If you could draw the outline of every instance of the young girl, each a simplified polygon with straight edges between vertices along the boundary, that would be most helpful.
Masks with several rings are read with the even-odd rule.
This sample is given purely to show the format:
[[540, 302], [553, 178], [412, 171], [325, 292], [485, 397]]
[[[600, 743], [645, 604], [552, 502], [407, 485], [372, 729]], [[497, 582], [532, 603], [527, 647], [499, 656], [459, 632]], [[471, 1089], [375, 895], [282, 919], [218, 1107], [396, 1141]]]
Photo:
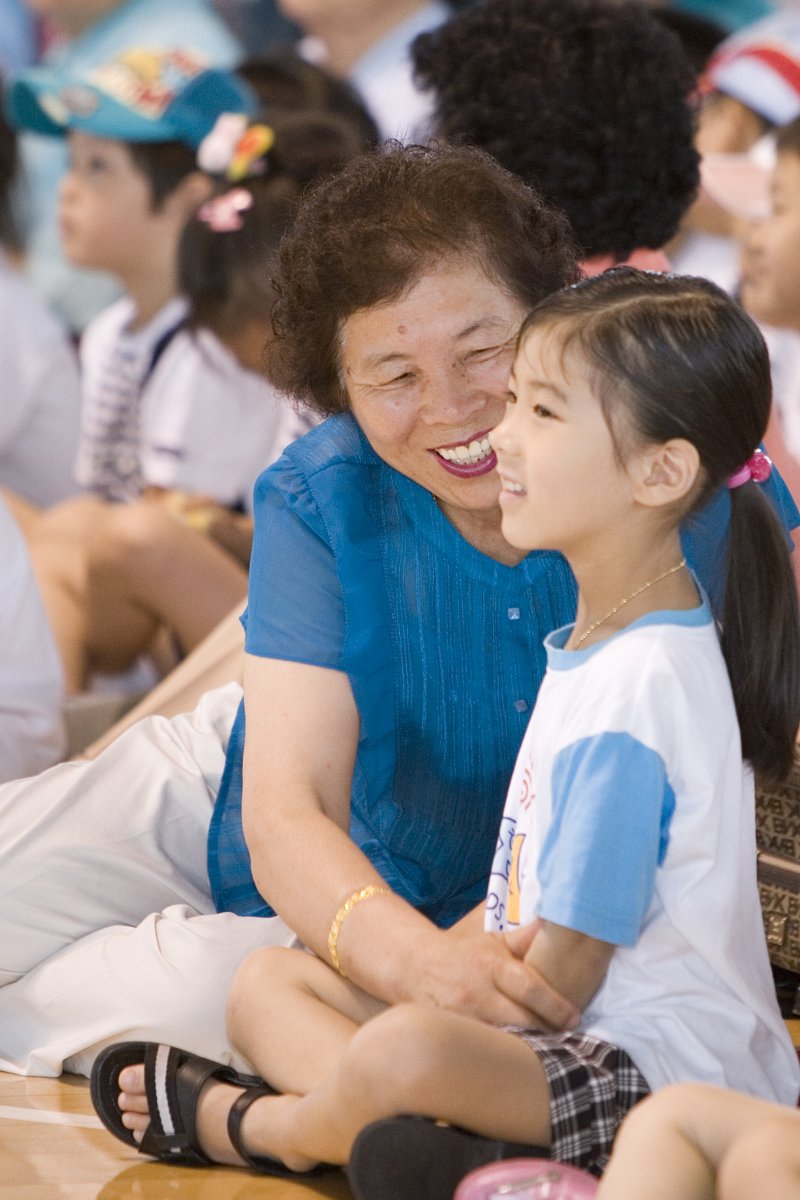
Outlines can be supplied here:
[[[770, 408], [769, 366], [762, 339], [750, 319], [713, 284], [622, 269], [583, 283], [541, 302], [521, 330], [506, 417], [491, 435], [500, 477], [503, 534], [514, 547], [564, 552], [580, 585], [576, 622], [547, 638], [548, 669], [511, 781], [485, 905], [464, 920], [482, 923], [583, 1011], [574, 1032], [495, 1028], [435, 1007], [403, 1005], [385, 1010], [346, 980], [351, 930], [389, 890], [369, 880], [331, 916], [329, 964], [295, 950], [267, 950], [247, 960], [234, 985], [229, 1007], [230, 1038], [279, 1096], [180, 1051], [134, 1045], [110, 1048], [98, 1060], [93, 1077], [94, 1102], [111, 1131], [159, 1157], [246, 1164], [271, 1173], [351, 1160], [351, 1179], [358, 1197], [444, 1197], [473, 1165], [534, 1146], [597, 1174], [604, 1168], [619, 1121], [647, 1093], [679, 1079], [707, 1080], [792, 1104], [797, 1097], [800, 1069], [774, 997], [756, 890], [752, 768], [778, 778], [788, 770], [800, 714], [800, 631], [787, 545], [759, 487], [770, 466], [757, 449]], [[731, 508], [726, 587], [718, 623], [683, 558], [678, 525], [728, 481]], [[450, 1123], [447, 1127], [398, 1115], [410, 1113]]]

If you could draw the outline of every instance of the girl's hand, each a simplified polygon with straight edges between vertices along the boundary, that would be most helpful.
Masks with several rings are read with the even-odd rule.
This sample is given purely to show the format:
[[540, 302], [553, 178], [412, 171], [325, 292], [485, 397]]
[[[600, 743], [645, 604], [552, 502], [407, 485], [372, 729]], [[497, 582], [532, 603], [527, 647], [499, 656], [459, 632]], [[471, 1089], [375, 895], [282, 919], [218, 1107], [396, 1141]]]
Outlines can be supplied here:
[[[422, 953], [416, 955], [408, 999], [463, 1013], [494, 1025], [517, 1025], [558, 1031], [576, 1027], [580, 1015], [576, 1006], [555, 991], [540, 973], [520, 959], [521, 947], [527, 941], [520, 935], [513, 951], [505, 936], [468, 928], [472, 922], [466, 922], [449, 931], [433, 930]], [[525, 933], [528, 941], [534, 935]]]

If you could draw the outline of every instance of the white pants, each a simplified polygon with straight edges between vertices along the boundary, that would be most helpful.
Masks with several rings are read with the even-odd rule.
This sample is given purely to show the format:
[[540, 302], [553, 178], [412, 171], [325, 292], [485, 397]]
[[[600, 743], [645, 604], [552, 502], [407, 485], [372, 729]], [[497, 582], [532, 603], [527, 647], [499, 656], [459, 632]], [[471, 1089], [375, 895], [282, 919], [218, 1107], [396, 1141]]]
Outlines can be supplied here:
[[64, 763], [38, 776], [0, 786], [0, 1070], [33, 1075], [88, 1074], [97, 1052], [112, 1041], [138, 1039], [164, 1041], [245, 1070], [250, 1066], [229, 1048], [225, 1027], [225, 1003], [234, 972], [248, 953], [263, 945], [290, 945], [294, 935], [279, 918], [251, 918], [215, 913], [205, 868], [208, 826], [224, 764], [225, 748], [242, 689], [233, 684], [208, 693], [192, 713], [174, 718], [149, 717], [126, 732], [93, 762]]

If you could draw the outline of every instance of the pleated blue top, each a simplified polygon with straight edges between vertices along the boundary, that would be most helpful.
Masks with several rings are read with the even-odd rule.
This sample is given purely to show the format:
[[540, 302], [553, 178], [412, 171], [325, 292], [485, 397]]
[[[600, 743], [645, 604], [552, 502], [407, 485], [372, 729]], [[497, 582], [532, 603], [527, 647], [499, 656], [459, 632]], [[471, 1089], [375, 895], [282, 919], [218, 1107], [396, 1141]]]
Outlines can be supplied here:
[[[392, 888], [441, 925], [450, 925], [484, 897], [508, 782], [546, 665], [543, 637], [575, 618], [576, 586], [565, 560], [555, 552], [533, 552], [514, 568], [494, 562], [466, 542], [440, 511], [431, 494], [389, 466], [373, 452], [351, 416], [332, 418], [297, 441], [260, 477], [255, 490], [255, 532], [245, 624], [248, 653], [345, 671], [360, 715], [360, 734], [351, 795], [351, 835]], [[241, 706], [233, 728], [209, 837], [208, 870], [217, 909], [247, 915], [272, 914], [253, 882], [241, 822], [242, 756], [246, 720]], [[691, 562], [706, 587], [724, 536], [728, 496], [722, 496], [684, 538]], [[775, 490], [787, 528], [798, 522], [798, 512], [780, 479]]]

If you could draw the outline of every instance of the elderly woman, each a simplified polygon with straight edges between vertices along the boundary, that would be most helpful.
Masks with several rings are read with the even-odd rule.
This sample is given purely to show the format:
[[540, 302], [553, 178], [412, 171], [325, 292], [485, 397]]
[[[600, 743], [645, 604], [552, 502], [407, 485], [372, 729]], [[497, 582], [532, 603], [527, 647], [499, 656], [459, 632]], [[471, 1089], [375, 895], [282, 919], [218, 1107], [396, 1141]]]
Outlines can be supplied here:
[[[575, 586], [563, 559], [552, 553], [517, 554], [502, 540], [494, 457], [485, 438], [503, 414], [514, 337], [525, 312], [541, 296], [575, 277], [574, 259], [563, 221], [526, 187], [477, 150], [400, 149], [358, 160], [308, 198], [282, 251], [270, 376], [276, 385], [333, 417], [291, 447], [258, 483], [246, 637], [245, 699], [230, 729], [237, 688], [211, 694], [190, 717], [138, 724], [91, 764], [72, 764], [0, 791], [0, 1065], [30, 1072], [87, 1071], [101, 1046], [124, 1038], [166, 1042], [239, 1067], [225, 1035], [225, 997], [233, 972], [249, 950], [298, 938], [378, 999], [425, 1001], [502, 1023], [568, 1025], [574, 1011], [500, 939], [454, 924], [483, 896], [507, 780], [544, 668], [542, 637], [574, 616]], [[723, 496], [686, 537], [686, 554], [710, 586], [728, 511]], [[788, 525], [797, 522], [796, 508], [775, 483]]]

